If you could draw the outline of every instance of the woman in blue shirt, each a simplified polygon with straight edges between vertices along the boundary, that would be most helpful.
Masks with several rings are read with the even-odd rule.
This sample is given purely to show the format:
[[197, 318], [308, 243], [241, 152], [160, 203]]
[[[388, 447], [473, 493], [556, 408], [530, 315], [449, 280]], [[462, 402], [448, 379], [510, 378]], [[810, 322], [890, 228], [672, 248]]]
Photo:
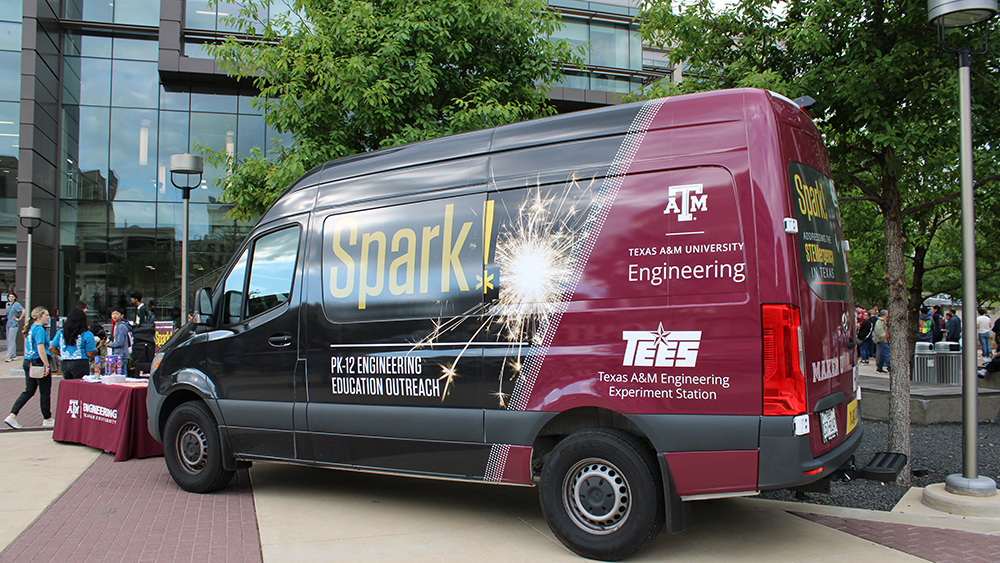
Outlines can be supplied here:
[[94, 357], [97, 351], [95, 337], [88, 329], [86, 313], [79, 309], [75, 309], [69, 313], [63, 328], [56, 332], [52, 339], [49, 349], [54, 354], [59, 354], [64, 379], [79, 379], [89, 373], [90, 359]]
[[[22, 428], [16, 417], [20, 410], [34, 394], [36, 389], [40, 389], [40, 407], [43, 418], [43, 427], [54, 427], [54, 422], [50, 408], [51, 372], [47, 349], [49, 344], [49, 340], [44, 327], [48, 325], [50, 317], [46, 308], [40, 306], [34, 308], [31, 312], [31, 323], [25, 326], [23, 330], [25, 337], [25, 356], [23, 364], [26, 385], [25, 389], [16, 400], [9, 416], [3, 421], [10, 427], [16, 429]], [[37, 379], [30, 377], [30, 365], [44, 366], [44, 377]]]

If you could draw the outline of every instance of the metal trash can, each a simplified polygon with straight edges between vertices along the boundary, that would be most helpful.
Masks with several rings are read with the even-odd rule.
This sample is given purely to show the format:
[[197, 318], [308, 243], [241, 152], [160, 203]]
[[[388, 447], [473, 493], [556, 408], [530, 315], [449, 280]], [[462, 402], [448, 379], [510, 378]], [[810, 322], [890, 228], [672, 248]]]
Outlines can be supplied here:
[[956, 342], [949, 342], [943, 341], [934, 344], [934, 349], [936, 357], [936, 379], [938, 383], [951, 384], [957, 385], [961, 383], [962, 363], [962, 354], [960, 344]]
[[913, 366], [913, 381], [919, 382], [936, 383], [935, 353], [933, 342], [916, 342]]

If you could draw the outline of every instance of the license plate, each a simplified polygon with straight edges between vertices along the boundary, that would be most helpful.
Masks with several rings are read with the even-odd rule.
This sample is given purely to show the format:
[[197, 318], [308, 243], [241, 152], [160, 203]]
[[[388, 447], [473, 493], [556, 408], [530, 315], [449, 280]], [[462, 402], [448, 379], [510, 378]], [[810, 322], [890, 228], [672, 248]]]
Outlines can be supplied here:
[[856, 399], [848, 403], [847, 412], [847, 420], [845, 434], [849, 435], [856, 427], [859, 421], [858, 408], [858, 400]]
[[822, 437], [824, 444], [837, 437], [838, 432], [835, 409], [831, 408], [819, 413], [822, 433]]

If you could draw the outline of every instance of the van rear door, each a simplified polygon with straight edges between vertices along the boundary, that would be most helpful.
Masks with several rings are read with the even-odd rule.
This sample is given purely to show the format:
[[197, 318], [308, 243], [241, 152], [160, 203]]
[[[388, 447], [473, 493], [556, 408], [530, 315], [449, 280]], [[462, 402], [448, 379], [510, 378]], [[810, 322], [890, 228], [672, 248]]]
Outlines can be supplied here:
[[800, 316], [803, 342], [800, 347], [803, 353], [801, 365], [806, 379], [806, 410], [810, 419], [810, 445], [814, 458], [830, 451], [854, 431], [858, 422], [858, 406], [855, 396], [857, 384], [853, 346], [855, 323], [851, 289], [846, 260], [846, 246], [840, 222], [840, 215], [833, 183], [830, 177], [811, 165], [793, 161], [787, 166], [793, 213], [798, 228], [797, 239]]

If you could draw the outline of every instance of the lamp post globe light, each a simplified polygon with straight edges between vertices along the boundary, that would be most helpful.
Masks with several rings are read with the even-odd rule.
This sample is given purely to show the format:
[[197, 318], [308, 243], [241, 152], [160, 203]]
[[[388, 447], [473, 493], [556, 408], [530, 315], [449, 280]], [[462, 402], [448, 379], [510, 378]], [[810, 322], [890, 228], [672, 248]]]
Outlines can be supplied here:
[[33, 230], [41, 225], [41, 210], [31, 206], [19, 208], [19, 222], [27, 231], [26, 259], [25, 282], [25, 309], [30, 315], [31, 307], [31, 286], [32, 264]]
[[976, 348], [977, 332], [975, 321], [977, 297], [976, 286], [971, 111], [971, 55], [986, 53], [989, 30], [982, 26], [979, 51], [970, 47], [952, 48], [947, 45], [945, 29], [975, 26], [988, 21], [998, 12], [997, 0], [928, 0], [929, 21], [938, 25], [940, 43], [944, 51], [959, 54], [959, 60], [961, 207], [962, 215], [963, 341], [962, 361], [963, 369], [963, 474], [951, 474], [946, 478], [945, 491], [953, 494], [983, 497], [996, 495], [996, 484], [991, 478], [979, 476], [977, 467], [978, 393]]
[[[187, 153], [170, 155], [170, 173], [171, 183], [177, 188], [183, 190], [183, 219], [182, 242], [181, 301], [181, 314], [180, 325], [184, 324], [187, 318], [188, 246], [189, 214], [190, 191], [200, 185], [203, 172], [203, 157]], [[187, 181], [179, 185], [175, 179], [175, 173], [186, 177]], [[194, 177], [194, 182], [189, 181]]]

